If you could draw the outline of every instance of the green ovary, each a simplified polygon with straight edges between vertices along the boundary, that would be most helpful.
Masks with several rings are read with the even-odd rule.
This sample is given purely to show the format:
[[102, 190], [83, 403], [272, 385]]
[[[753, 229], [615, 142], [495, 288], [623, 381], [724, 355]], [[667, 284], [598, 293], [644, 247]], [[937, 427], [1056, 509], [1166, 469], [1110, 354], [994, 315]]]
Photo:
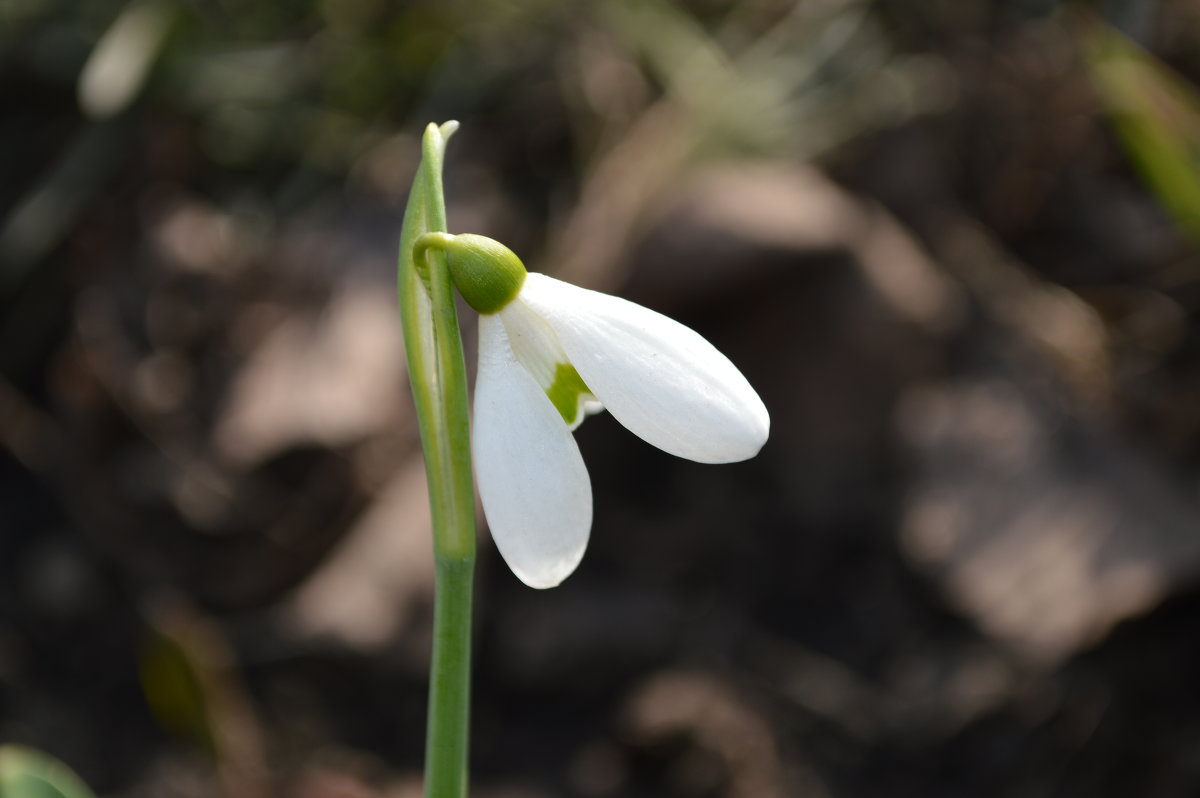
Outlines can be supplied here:
[[573, 366], [568, 363], [557, 363], [552, 382], [545, 392], [555, 407], [568, 425], [574, 425], [582, 411], [580, 397], [592, 395], [590, 390]]

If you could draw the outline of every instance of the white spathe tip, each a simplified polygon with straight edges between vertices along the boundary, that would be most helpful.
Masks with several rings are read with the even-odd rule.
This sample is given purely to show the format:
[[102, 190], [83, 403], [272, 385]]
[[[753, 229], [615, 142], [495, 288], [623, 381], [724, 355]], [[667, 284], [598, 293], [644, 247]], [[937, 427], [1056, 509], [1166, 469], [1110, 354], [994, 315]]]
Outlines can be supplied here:
[[668, 317], [624, 299], [573, 286], [542, 274], [530, 273], [518, 298], [549, 323], [576, 370], [597, 398], [619, 422], [647, 442], [671, 454], [702, 463], [733, 463], [755, 456], [768, 439], [770, 423], [766, 406], [738, 369], [698, 333]]

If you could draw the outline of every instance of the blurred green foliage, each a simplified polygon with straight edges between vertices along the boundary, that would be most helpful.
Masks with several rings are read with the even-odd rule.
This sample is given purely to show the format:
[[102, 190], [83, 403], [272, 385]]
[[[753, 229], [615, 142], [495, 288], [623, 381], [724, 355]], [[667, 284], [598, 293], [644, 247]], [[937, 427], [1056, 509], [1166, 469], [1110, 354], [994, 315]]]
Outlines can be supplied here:
[[183, 642], [159, 631], [152, 631], [144, 646], [140, 664], [140, 673], [143, 690], [154, 716], [164, 728], [192, 742], [214, 758], [218, 755], [217, 735], [214, 730], [212, 712], [202, 673], [203, 667], [196, 662], [196, 657]]
[[1100, 23], [1087, 28], [1085, 36], [1087, 63], [1103, 105], [1126, 151], [1145, 181], [1183, 232], [1200, 244], [1200, 95], [1154, 57], [1118, 32]]
[[0, 746], [0, 795], [4, 798], [93, 798], [93, 794], [82, 780], [65, 764], [53, 757], [35, 749], [14, 745]]

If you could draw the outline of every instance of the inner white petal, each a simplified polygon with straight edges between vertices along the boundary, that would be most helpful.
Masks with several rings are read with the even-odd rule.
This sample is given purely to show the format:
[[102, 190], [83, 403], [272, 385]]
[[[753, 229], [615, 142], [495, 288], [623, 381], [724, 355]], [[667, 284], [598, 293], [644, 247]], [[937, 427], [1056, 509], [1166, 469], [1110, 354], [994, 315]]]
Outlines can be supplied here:
[[517, 360], [532, 376], [559, 410], [572, 430], [578, 427], [586, 416], [603, 411], [603, 405], [580, 380], [555, 331], [548, 322], [518, 298], [497, 314], [501, 320], [511, 349]]
[[557, 364], [570, 362], [552, 327], [518, 298], [498, 313], [502, 322], [513, 353], [517, 359], [531, 374], [544, 389], [552, 383]]

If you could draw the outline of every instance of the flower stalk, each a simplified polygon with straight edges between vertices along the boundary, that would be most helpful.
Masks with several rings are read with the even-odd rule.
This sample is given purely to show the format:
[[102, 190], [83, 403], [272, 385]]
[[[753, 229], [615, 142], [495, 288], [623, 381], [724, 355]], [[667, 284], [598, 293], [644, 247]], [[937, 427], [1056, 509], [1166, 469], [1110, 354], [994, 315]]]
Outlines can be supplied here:
[[[425, 788], [427, 798], [465, 798], [467, 789], [471, 605], [475, 542], [472, 452], [483, 506], [496, 546], [517, 577], [533, 588], [555, 587], [576, 569], [587, 545], [592, 521], [592, 494], [588, 473], [572, 433], [586, 416], [607, 409], [617, 421], [647, 442], [671, 454], [702, 463], [733, 463], [755, 456], [769, 437], [770, 417], [760, 397], [733, 363], [696, 332], [650, 309], [527, 271], [516, 254], [499, 242], [475, 234], [448, 234], [441, 176], [445, 145], [457, 122], [426, 129], [422, 158], [405, 213], [399, 260], [398, 290], [409, 369], [428, 473], [436, 568], [434, 633], [427, 738]], [[473, 438], [468, 422], [467, 381], [455, 305], [455, 289], [479, 315], [479, 368], [475, 391]]]
[[439, 126], [430, 123], [424, 134], [422, 160], [414, 180], [404, 218], [398, 262], [398, 294], [409, 372], [426, 463], [432, 520], [436, 571], [434, 622], [425, 765], [425, 795], [429, 798], [466, 798], [468, 770], [472, 591], [476, 540], [474, 493], [471, 465], [466, 368], [446, 253], [436, 248], [423, 249], [419, 265], [414, 256], [414, 245], [425, 233], [447, 233], [441, 168], [447, 139], [459, 126], [454, 121]]

